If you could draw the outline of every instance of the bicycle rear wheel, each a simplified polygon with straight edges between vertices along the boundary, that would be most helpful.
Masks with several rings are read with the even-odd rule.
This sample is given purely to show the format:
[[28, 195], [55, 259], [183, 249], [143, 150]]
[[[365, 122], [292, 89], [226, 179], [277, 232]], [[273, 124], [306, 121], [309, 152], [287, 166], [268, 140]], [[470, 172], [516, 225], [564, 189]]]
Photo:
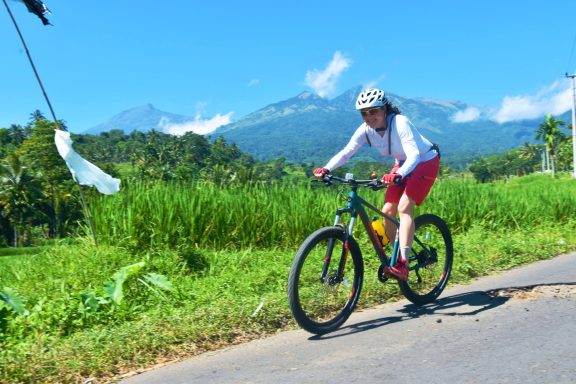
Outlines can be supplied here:
[[409, 265], [410, 269], [409, 279], [405, 282], [399, 281], [400, 288], [405, 297], [414, 304], [421, 305], [432, 302], [441, 294], [447, 283], [451, 272], [453, 260], [453, 244], [450, 231], [445, 221], [436, 215], [426, 214], [415, 218], [415, 239], [412, 246]]
[[295, 320], [306, 331], [316, 334], [323, 334], [334, 331], [346, 321], [354, 309], [360, 294], [363, 280], [363, 260], [357, 243], [352, 237], [348, 237], [348, 244], [346, 244], [345, 230], [339, 226], [321, 228], [310, 235], [301, 245], [295, 257], [288, 279], [288, 297], [289, 305]]

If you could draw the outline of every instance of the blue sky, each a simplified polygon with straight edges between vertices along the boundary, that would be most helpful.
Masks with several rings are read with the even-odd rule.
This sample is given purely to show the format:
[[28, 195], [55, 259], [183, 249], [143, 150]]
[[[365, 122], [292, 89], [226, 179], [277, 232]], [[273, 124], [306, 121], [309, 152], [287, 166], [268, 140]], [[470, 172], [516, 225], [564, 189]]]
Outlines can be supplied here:
[[[18, 1], [7, 0], [22, 32], [58, 118], [67, 121], [71, 132], [81, 132], [102, 122], [123, 110], [149, 103], [163, 111], [196, 117], [189, 125], [174, 127], [173, 131], [192, 130], [205, 133], [273, 103], [293, 97], [304, 91], [311, 91], [330, 99], [357, 85], [376, 86], [401, 96], [466, 102], [471, 107], [455, 115], [454, 120], [463, 121], [484, 117], [501, 122], [565, 112], [571, 108], [571, 82], [563, 74], [576, 72], [576, 0], [489, 0], [479, 1], [443, 0], [351, 1], [295, 0], [287, 2], [263, 1], [94, 1], [44, 0], [52, 13], [46, 16], [54, 26], [45, 26]], [[49, 111], [4, 4], [0, 5], [0, 127], [26, 123], [32, 110], [40, 109], [49, 118]]]

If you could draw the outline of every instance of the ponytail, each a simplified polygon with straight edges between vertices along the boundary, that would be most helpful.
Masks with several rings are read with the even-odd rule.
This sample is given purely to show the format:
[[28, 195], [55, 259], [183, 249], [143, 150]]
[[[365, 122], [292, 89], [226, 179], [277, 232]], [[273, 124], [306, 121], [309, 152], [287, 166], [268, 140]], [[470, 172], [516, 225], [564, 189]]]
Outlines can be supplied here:
[[401, 114], [401, 111], [395, 106], [389, 102], [388, 101], [385, 105], [386, 107], [386, 111], [387, 115], [391, 113], [397, 114]]

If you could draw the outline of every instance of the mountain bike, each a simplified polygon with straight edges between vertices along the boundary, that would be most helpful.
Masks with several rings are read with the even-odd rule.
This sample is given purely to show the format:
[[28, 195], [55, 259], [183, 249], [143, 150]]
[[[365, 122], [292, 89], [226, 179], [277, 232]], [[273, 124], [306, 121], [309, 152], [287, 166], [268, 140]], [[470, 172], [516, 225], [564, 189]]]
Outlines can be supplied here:
[[[344, 178], [333, 175], [325, 175], [321, 182], [327, 185], [340, 184], [344, 187], [341, 192], [343, 196], [348, 189], [345, 207], [337, 209], [334, 224], [317, 230], [307, 237], [297, 251], [288, 278], [288, 301], [294, 319], [306, 331], [319, 335], [331, 332], [339, 328], [349, 317], [357, 304], [363, 283], [364, 261], [358, 241], [353, 236], [355, 225], [359, 216], [380, 263], [377, 273], [378, 280], [385, 282], [392, 278], [386, 274], [386, 266], [394, 266], [399, 256], [399, 245], [398, 236], [399, 220], [384, 213], [359, 195], [358, 190], [362, 185], [376, 191], [387, 187], [378, 180], [355, 180], [350, 173]], [[398, 281], [401, 292], [408, 300], [417, 305], [422, 305], [432, 302], [441, 294], [449, 279], [453, 261], [453, 244], [449, 227], [442, 218], [432, 214], [424, 214], [415, 218], [415, 235], [408, 262], [410, 273], [407, 281]], [[368, 212], [373, 213], [378, 221], [383, 219], [396, 224], [396, 234], [389, 257], [371, 224]], [[347, 226], [345, 220], [349, 216]]]

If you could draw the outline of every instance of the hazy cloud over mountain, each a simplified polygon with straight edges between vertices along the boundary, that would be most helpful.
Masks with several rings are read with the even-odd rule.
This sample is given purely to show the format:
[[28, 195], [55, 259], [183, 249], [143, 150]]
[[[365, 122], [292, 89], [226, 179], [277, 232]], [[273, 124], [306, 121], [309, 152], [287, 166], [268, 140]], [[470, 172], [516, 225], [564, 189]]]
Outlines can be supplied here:
[[488, 119], [499, 123], [504, 123], [539, 118], [547, 114], [558, 115], [562, 114], [568, 111], [572, 108], [572, 91], [570, 83], [567, 81], [556, 81], [549, 86], [541, 89], [534, 95], [506, 96], [499, 108], [484, 108], [484, 111], [477, 107], [470, 106], [463, 110], [456, 112], [450, 119], [456, 123], [462, 123], [471, 122], [487, 116]]
[[568, 81], [556, 81], [551, 85], [542, 89], [534, 95], [506, 96], [500, 108], [490, 119], [500, 123], [535, 118], [548, 114], [557, 115], [561, 114], [571, 109], [572, 102], [570, 85]]
[[193, 132], [197, 134], [203, 135], [211, 133], [219, 127], [230, 123], [232, 118], [233, 113], [231, 112], [224, 115], [219, 114], [209, 119], [203, 119], [200, 115], [196, 115], [194, 120], [189, 122], [172, 124], [169, 119], [164, 119], [160, 121], [159, 126], [163, 132], [179, 136], [183, 135], [187, 132]]
[[459, 111], [454, 114], [451, 118], [452, 121], [458, 123], [462, 123], [474, 121], [480, 118], [481, 112], [477, 107], [470, 106], [463, 110]]

